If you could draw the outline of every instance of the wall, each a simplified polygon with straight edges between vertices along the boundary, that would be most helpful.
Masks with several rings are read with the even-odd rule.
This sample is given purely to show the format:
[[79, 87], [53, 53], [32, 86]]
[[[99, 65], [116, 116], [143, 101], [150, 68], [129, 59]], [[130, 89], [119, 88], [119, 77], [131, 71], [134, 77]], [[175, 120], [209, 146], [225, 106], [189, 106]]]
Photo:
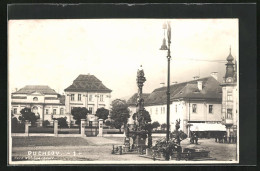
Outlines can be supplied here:
[[[69, 114], [71, 112], [71, 108], [74, 107], [86, 107], [87, 109], [91, 109], [89, 108], [92, 107], [92, 114], [96, 114], [95, 113], [99, 107], [100, 108], [103, 107], [107, 109], [110, 109], [111, 99], [110, 101], [111, 96], [110, 93], [91, 92], [90, 93], [82, 92], [65, 92], [66, 98], [66, 110]], [[74, 94], [74, 101], [71, 100], [71, 94]], [[81, 100], [78, 100], [78, 95], [81, 94]], [[100, 96], [103, 95], [103, 101], [101, 101]], [[90, 99], [90, 96], [92, 96], [92, 99]], [[67, 95], [69, 94], [70, 96]]]

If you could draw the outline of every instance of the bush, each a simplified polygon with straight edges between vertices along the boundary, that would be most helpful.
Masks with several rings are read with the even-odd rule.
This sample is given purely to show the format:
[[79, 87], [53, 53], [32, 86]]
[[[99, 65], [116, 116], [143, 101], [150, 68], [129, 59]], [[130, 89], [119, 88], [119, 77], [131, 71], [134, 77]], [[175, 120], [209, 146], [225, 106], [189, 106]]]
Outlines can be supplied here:
[[65, 117], [61, 118], [63, 117], [59, 118], [55, 118], [55, 120], [58, 120], [58, 124], [60, 128], [67, 128], [68, 126], [66, 119], [68, 118]]
[[157, 129], [160, 125], [161, 124], [157, 121], [156, 121], [152, 123], [153, 128]]
[[165, 123], [164, 122], [161, 126], [161, 129], [165, 130], [167, 128], [167, 124]]
[[16, 127], [17, 127], [18, 123], [18, 120], [16, 117], [12, 118], [11, 123], [11, 125], [12, 129]]
[[11, 132], [14, 133], [24, 133], [25, 131], [25, 127], [24, 123], [19, 123], [17, 118], [15, 116], [13, 119], [12, 117], [11, 124]]
[[46, 127], [51, 124], [50, 123], [48, 120], [44, 120], [42, 124], [44, 126], [42, 127]]
[[111, 121], [110, 120], [106, 120], [105, 123], [106, 126], [111, 126]]

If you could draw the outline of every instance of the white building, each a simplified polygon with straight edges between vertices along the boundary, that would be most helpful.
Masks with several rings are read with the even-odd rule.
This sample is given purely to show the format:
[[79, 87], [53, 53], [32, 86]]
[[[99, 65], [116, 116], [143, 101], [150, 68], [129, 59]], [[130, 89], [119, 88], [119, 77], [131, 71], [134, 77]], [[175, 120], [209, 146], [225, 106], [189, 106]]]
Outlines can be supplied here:
[[238, 115], [238, 97], [237, 76], [237, 70], [236, 61], [235, 64], [233, 62], [234, 58], [231, 54], [231, 50], [230, 48], [230, 53], [227, 59], [226, 69], [226, 73], [223, 79], [223, 83], [221, 84], [222, 88], [222, 119], [223, 123], [226, 127], [227, 137], [233, 136], [236, 137], [237, 135]]
[[51, 122], [52, 122], [52, 117], [54, 118], [65, 117], [65, 96], [60, 95], [48, 86], [42, 85], [28, 85], [11, 94], [11, 112], [15, 115], [13, 116], [19, 118], [19, 116], [21, 116], [20, 112], [23, 108], [28, 107], [26, 108], [31, 108], [32, 112], [33, 112], [40, 117], [39, 121], [38, 122], [40, 126], [42, 125], [42, 121], [47, 120]]
[[[208, 77], [202, 78], [197, 78], [193, 80], [185, 82], [180, 83], [176, 83], [170, 86], [170, 117], [171, 131], [173, 131], [175, 127], [176, 120], [179, 119], [181, 120], [180, 126], [180, 130], [182, 130], [189, 135], [189, 125], [191, 131], [194, 131], [210, 133], [218, 131], [225, 131], [225, 127], [221, 123], [221, 105], [222, 93], [221, 89], [220, 84], [217, 80], [217, 73], [212, 73], [212, 75]], [[156, 89], [144, 99], [145, 109], [149, 112], [151, 116], [152, 122], [157, 121], [161, 124], [166, 123], [167, 103], [167, 97], [166, 93], [167, 87], [164, 86]], [[134, 104], [137, 99], [133, 97], [128, 100], [129, 108], [135, 110]], [[134, 111], [130, 114], [132, 114], [136, 111]]]
[[67, 114], [71, 116], [69, 119], [69, 122], [75, 122], [72, 117], [71, 114], [71, 110], [75, 107], [83, 107], [87, 108], [90, 112], [87, 119], [89, 121], [95, 121], [96, 119], [95, 114], [98, 108], [102, 108], [103, 107], [107, 109], [110, 109], [111, 101], [111, 94], [112, 90], [108, 89], [102, 82], [93, 75], [87, 74], [89, 75], [79, 75], [73, 82], [69, 87], [64, 90], [65, 92], [66, 104], [65, 102], [66, 110]]

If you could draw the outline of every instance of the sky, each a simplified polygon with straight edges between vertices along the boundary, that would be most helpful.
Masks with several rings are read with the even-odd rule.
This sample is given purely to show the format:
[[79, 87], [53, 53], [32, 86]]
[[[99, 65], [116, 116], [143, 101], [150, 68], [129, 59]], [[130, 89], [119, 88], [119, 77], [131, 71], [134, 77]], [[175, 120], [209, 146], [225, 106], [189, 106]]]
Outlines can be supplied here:
[[218, 72], [219, 81], [222, 81], [225, 71], [225, 61], [230, 52], [231, 46], [231, 52], [234, 58], [238, 59], [238, 43], [239, 39], [238, 34], [238, 19], [60, 19], [42, 20], [8, 20], [8, 74], [9, 90], [19, 89], [27, 85], [48, 85], [57, 92], [62, 94], [67, 87], [71, 85], [78, 75], [83, 74], [89, 74], [94, 75], [103, 82], [105, 86], [112, 90], [112, 99], [121, 98], [128, 98], [137, 92], [136, 77], [138, 68], [142, 65], [147, 80], [144, 84], [143, 93], [150, 93], [155, 89], [159, 87], [161, 82], [167, 83], [167, 51], [158, 50], [161, 46], [164, 35], [162, 24], [169, 20], [171, 24], [171, 61], [170, 80], [180, 82], [191, 80], [193, 76], [198, 75], [202, 78], [209, 76], [211, 72]]

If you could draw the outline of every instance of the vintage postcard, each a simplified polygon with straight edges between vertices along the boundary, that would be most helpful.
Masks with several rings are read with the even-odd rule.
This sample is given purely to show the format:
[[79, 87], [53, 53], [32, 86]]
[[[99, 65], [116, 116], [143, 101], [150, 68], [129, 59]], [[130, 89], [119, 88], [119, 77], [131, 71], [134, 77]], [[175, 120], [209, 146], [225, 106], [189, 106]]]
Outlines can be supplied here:
[[131, 18], [119, 19], [30, 19], [8, 20], [8, 58], [9, 102], [8, 108], [9, 114], [9, 165], [90, 164], [168, 164], [239, 163], [239, 77], [239, 30], [237, 18], [191, 19], [166, 18], [158, 19], [135, 19]]

